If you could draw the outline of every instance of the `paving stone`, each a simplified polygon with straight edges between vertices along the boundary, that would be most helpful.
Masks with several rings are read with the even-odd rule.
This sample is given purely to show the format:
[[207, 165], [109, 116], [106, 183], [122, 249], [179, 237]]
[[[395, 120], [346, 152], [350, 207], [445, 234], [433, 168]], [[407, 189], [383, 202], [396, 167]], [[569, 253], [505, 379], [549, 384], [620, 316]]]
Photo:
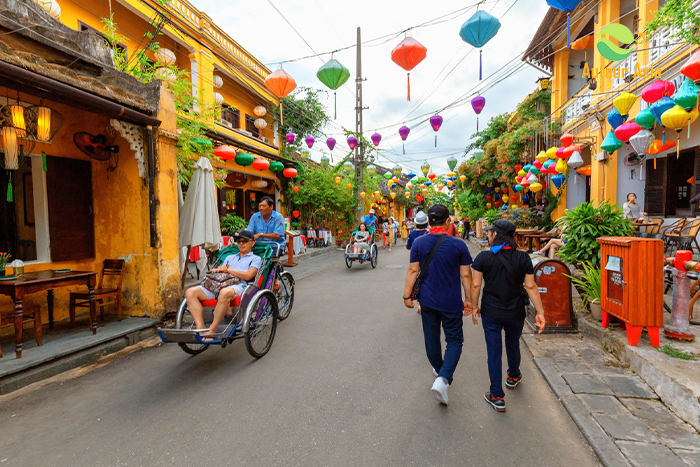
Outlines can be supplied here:
[[640, 399], [632, 398], [619, 398], [620, 402], [636, 416], [646, 421], [657, 423], [672, 423], [679, 420], [677, 416], [661, 402], [657, 400]]
[[662, 442], [664, 444], [671, 448], [675, 448], [700, 451], [700, 438], [694, 430], [687, 424], [679, 419], [677, 419], [673, 422], [649, 422], [649, 425]]
[[680, 449], [673, 449], [674, 453], [684, 461], [687, 466], [700, 467], [700, 452]]
[[654, 444], [642, 443], [631, 441], [617, 441], [616, 444], [635, 467], [687, 467], [686, 463], [670, 449], [660, 444]]
[[562, 349], [558, 348], [551, 349], [547, 350], [549, 354], [561, 371], [563, 373], [573, 373], [594, 374], [593, 369], [575, 353], [571, 349], [567, 348]]
[[659, 439], [643, 421], [633, 415], [615, 397], [611, 396], [587, 394], [577, 395], [586, 405], [597, 422], [610, 436], [616, 440], [627, 440], [654, 443], [660, 443]]
[[596, 375], [590, 374], [580, 374], [576, 373], [570, 374], [566, 373], [562, 375], [571, 388], [574, 393], [581, 394], [593, 394], [614, 395], [613, 391], [601, 378]]
[[608, 358], [607, 354], [603, 350], [599, 348], [590, 346], [591, 347], [576, 348], [575, 351], [584, 361], [590, 365], [604, 365]]
[[573, 395], [572, 391], [560, 374], [553, 361], [551, 358], [539, 357], [534, 357], [533, 359], [538, 368], [545, 378], [550, 387], [558, 398]]
[[646, 384], [642, 382], [640, 378], [631, 375], [629, 376], [602, 376], [603, 380], [613, 389], [615, 395], [619, 397], [633, 397], [647, 399], [659, 398]]

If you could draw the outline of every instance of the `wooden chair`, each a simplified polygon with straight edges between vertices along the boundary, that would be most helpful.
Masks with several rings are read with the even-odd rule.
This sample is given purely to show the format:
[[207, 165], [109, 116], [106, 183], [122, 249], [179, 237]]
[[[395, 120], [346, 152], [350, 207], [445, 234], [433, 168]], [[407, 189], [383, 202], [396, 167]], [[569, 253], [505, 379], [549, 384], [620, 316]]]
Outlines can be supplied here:
[[698, 244], [697, 236], [700, 231], [700, 218], [697, 218], [690, 222], [691, 223], [686, 223], [677, 236], [692, 240], [690, 241], [695, 244], [695, 248], [700, 252], [700, 244]]
[[663, 219], [661, 218], [653, 218], [648, 220], [656, 225], [652, 226], [647, 226], [646, 229], [646, 233], [655, 234], [656, 234], [660, 233], [660, 229], [662, 224], [663, 224]]
[[677, 221], [667, 226], [660, 228], [659, 233], [660, 233], [666, 236], [677, 236], [682, 231], [684, 227], [686, 222], [686, 218], [682, 218]]
[[[104, 320], [105, 312], [105, 306], [112, 303], [116, 303], [117, 307], [118, 322], [122, 320], [122, 297], [121, 293], [123, 276], [124, 260], [120, 259], [118, 260], [108, 259], [103, 261], [103, 266], [98, 285], [94, 292], [95, 296], [96, 304], [100, 309], [101, 320]], [[89, 292], [71, 292], [69, 296], [69, 308], [71, 327], [75, 326], [75, 308], [89, 308], [90, 304], [89, 300], [90, 296]], [[108, 288], [104, 286], [104, 281], [106, 276], [115, 276], [116, 288]]]
[[[22, 323], [22, 327], [26, 323], [32, 321], [34, 322], [35, 339], [39, 346], [43, 346], [42, 337], [42, 325], [40, 307], [37, 306], [30, 310], [28, 309], [23, 310]], [[12, 326], [14, 327], [14, 318], [15, 314], [13, 310], [0, 312], [0, 328]], [[0, 358], [3, 357], [1, 349], [0, 350]]]

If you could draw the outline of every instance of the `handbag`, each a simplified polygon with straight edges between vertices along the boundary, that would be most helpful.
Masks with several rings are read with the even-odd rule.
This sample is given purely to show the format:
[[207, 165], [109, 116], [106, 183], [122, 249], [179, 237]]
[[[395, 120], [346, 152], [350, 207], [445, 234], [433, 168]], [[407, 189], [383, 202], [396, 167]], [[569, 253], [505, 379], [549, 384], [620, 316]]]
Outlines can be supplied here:
[[238, 284], [242, 281], [239, 277], [226, 273], [215, 273], [209, 272], [201, 282], [201, 286], [212, 293], [218, 298], [220, 291], [224, 288]]
[[[496, 254], [496, 257], [500, 260], [503, 265], [508, 271], [514, 283], [514, 286], [517, 287], [518, 285], [517, 277], [516, 273], [513, 268], [513, 265], [508, 262], [504, 259], [502, 255]], [[528, 305], [527, 304], [529, 300], [529, 297], [524, 286], [524, 284], [520, 284], [522, 299], [524, 301], [524, 305]]]
[[438, 238], [431, 252], [424, 262], [421, 266], [416, 280], [413, 286], [410, 297], [413, 300], [417, 300], [420, 294], [421, 286], [430, 264], [432, 261], [441, 244], [444, 240], [447, 235], [443, 234]]

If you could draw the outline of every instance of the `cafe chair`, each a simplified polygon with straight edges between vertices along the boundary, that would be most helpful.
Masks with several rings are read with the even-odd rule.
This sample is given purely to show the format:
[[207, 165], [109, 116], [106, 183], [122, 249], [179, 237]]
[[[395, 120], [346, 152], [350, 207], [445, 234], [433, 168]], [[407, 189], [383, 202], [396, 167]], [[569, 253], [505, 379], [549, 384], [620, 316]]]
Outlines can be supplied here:
[[682, 231], [684, 227], [686, 222], [686, 218], [682, 218], [677, 221], [665, 227], [661, 227], [659, 233], [660, 233], [666, 236], [676, 236]]
[[[35, 340], [39, 346], [43, 346], [42, 337], [42, 325], [40, 307], [37, 306], [31, 309], [23, 309], [22, 320], [22, 326], [28, 322], [34, 322]], [[14, 321], [15, 313], [14, 310], [0, 312], [0, 328], [14, 326]], [[0, 350], [0, 358], [3, 357], [1, 349]]]
[[[125, 261], [121, 259], [116, 260], [112, 259], [107, 259], [103, 261], [103, 266], [99, 281], [94, 293], [96, 304], [100, 309], [101, 320], [104, 321], [105, 311], [105, 306], [112, 303], [116, 303], [117, 307], [118, 322], [122, 320], [122, 288], [123, 272]], [[75, 308], [89, 308], [91, 304], [89, 300], [90, 296], [89, 292], [71, 292], [69, 296], [69, 304], [70, 322], [71, 329], [75, 324]], [[109, 288], [104, 286], [105, 277], [111, 277], [116, 284], [116, 288]]]
[[663, 219], [661, 218], [651, 218], [653, 219], [649, 219], [649, 222], [655, 224], [652, 226], [647, 226], [646, 229], [646, 233], [655, 234], [659, 234], [660, 232], [661, 227], [663, 223]]
[[691, 242], [695, 244], [695, 248], [700, 252], [700, 246], [698, 243], [697, 236], [700, 231], [700, 218], [698, 218], [689, 223], [686, 223], [679, 233], [678, 236], [686, 239], [690, 239]]

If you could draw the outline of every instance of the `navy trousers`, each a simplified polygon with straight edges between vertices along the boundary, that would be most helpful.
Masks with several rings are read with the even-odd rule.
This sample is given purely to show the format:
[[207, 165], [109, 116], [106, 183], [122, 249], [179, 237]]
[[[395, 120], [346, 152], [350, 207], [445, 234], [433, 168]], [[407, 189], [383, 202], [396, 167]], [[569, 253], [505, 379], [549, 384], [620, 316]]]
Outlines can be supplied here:
[[521, 336], [524, 324], [524, 319], [516, 321], [494, 319], [485, 317], [482, 317], [482, 321], [487, 348], [488, 362], [488, 367], [490, 379], [490, 392], [493, 397], [504, 397], [504, 393], [502, 385], [502, 331], [505, 331], [505, 344], [508, 363], [508, 375], [516, 378], [521, 376], [520, 369], [521, 356], [519, 344], [519, 340]]
[[[461, 355], [463, 342], [463, 318], [462, 313], [447, 313], [424, 306], [420, 308], [427, 356], [429, 361], [440, 377], [444, 378], [451, 384], [455, 370]], [[441, 346], [441, 324], [445, 335], [446, 349], [443, 357]]]

